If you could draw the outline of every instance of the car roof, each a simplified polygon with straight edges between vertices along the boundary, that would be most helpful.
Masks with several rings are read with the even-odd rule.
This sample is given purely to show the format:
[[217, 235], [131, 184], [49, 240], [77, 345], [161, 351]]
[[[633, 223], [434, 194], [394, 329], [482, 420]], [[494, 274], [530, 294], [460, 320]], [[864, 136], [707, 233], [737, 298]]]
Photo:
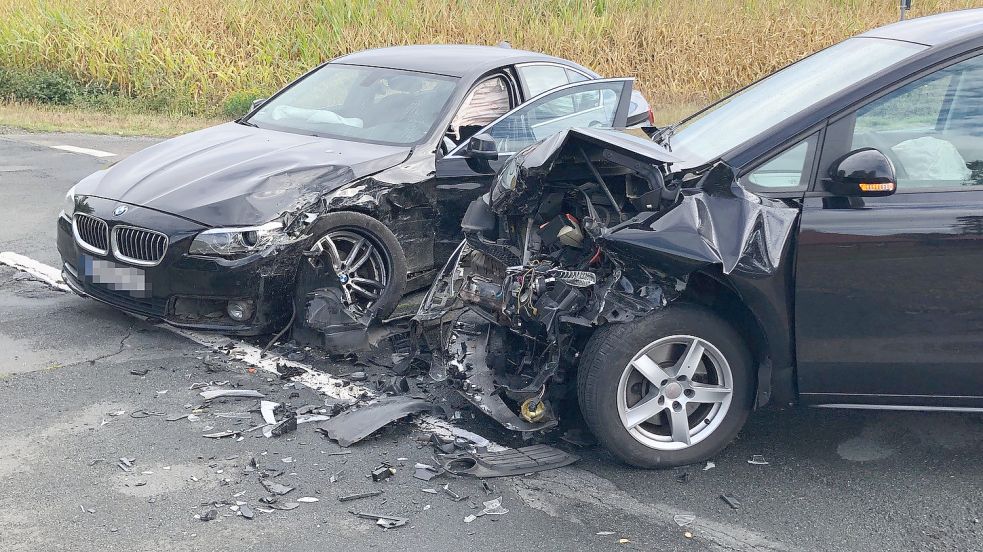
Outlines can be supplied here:
[[421, 45], [389, 47], [360, 51], [337, 58], [331, 62], [391, 68], [431, 73], [455, 77], [477, 76], [501, 66], [520, 63], [541, 61], [559, 63], [579, 68], [596, 77], [595, 73], [571, 61], [539, 53], [506, 47], [471, 45]]
[[916, 18], [880, 27], [859, 35], [861, 37], [881, 38], [906, 41], [932, 46], [955, 42], [983, 35], [983, 8], [959, 10], [934, 15]]

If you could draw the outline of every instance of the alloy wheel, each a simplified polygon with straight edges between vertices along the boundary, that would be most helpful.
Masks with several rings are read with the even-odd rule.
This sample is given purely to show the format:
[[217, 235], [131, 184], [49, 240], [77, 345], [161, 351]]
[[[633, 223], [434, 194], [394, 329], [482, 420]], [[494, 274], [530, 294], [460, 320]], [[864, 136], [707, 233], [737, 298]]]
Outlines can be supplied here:
[[724, 419], [732, 403], [734, 384], [731, 369], [726, 359], [715, 346], [701, 338], [685, 335], [673, 335], [656, 340], [639, 351], [623, 371], [617, 391], [617, 406], [622, 423], [630, 435], [641, 444], [656, 450], [679, 450], [695, 445], [713, 433]]
[[379, 299], [389, 282], [390, 270], [386, 255], [375, 239], [358, 229], [336, 229], [321, 237], [312, 247], [312, 251], [316, 252], [322, 257], [326, 253], [339, 279], [345, 306], [366, 313]]

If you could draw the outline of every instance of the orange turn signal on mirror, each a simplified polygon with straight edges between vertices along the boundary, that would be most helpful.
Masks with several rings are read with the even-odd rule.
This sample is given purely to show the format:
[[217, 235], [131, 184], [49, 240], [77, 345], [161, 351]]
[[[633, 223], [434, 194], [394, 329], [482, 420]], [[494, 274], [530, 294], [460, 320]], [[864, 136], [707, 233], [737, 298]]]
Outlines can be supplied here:
[[892, 182], [886, 183], [859, 183], [859, 189], [864, 192], [890, 192], [895, 190], [896, 183]]

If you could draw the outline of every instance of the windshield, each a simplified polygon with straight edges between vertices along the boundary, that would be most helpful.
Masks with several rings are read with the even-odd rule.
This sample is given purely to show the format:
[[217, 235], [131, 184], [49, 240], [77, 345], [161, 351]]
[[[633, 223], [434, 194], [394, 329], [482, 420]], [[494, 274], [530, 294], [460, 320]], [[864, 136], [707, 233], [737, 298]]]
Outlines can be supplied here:
[[443, 113], [446, 105], [457, 85], [457, 78], [391, 69], [338, 64], [327, 64], [269, 101], [247, 120], [251, 123], [263, 128], [349, 140], [396, 145], [412, 145], [421, 141], [431, 132]]
[[926, 46], [899, 41], [868, 38], [852, 38], [821, 51], [773, 74], [713, 106], [706, 111], [682, 123], [670, 139], [673, 152], [699, 165], [716, 159], [726, 152], [788, 118], [906, 58], [924, 50]]

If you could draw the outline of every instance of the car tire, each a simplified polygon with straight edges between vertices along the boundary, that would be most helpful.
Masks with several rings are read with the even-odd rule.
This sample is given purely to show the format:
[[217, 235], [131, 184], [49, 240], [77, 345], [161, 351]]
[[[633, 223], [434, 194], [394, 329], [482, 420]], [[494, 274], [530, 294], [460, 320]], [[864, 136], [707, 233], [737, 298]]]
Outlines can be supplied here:
[[[744, 341], [731, 326], [709, 310], [695, 305], [678, 304], [628, 324], [612, 324], [598, 330], [588, 342], [579, 363], [578, 376], [578, 398], [585, 421], [599, 442], [625, 463], [642, 468], [668, 468], [701, 462], [722, 450], [737, 436], [753, 406], [754, 377], [750, 355]], [[692, 366], [696, 367], [690, 378], [681, 380], [675, 375]], [[688, 355], [699, 358], [698, 363], [688, 362]], [[702, 400], [721, 401], [702, 404]]]
[[[335, 242], [352, 241], [362, 238], [378, 253], [378, 259], [367, 261], [370, 265], [380, 261], [383, 265], [386, 273], [384, 286], [372, 304], [378, 319], [384, 319], [392, 313], [401, 299], [407, 280], [407, 264], [403, 250], [397, 238], [388, 227], [376, 219], [362, 213], [344, 211], [327, 214], [319, 219], [316, 233], [318, 237], [312, 241], [309, 250], [315, 249], [320, 243], [323, 248], [324, 240], [333, 236]], [[310, 281], [311, 276], [303, 273], [298, 277], [299, 282]], [[337, 246], [342, 257], [347, 255], [340, 242]], [[305, 259], [301, 267], [308, 268], [309, 264]]]

